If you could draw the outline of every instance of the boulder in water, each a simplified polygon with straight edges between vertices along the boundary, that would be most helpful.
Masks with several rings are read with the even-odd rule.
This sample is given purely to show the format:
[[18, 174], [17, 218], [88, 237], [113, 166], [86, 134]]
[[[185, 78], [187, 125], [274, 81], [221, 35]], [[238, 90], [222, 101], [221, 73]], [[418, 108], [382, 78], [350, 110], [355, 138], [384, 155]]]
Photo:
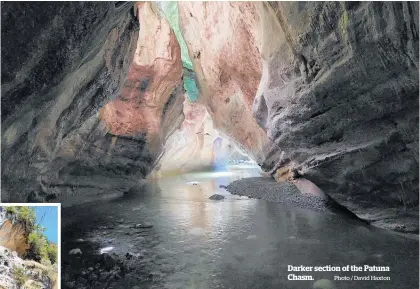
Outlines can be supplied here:
[[74, 249], [73, 249], [69, 251], [69, 255], [81, 255], [82, 253], [82, 251], [78, 248]]
[[224, 196], [217, 194], [215, 194], [211, 196], [208, 198], [211, 200], [221, 200], [225, 198]]

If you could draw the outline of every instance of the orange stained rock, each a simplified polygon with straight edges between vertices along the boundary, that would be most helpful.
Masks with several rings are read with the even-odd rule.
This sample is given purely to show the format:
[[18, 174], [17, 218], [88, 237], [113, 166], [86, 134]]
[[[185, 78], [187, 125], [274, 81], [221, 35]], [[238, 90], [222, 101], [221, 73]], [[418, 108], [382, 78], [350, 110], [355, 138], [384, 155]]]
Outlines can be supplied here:
[[261, 58], [259, 50], [258, 28], [259, 22], [258, 12], [253, 3], [245, 2], [179, 2], [180, 18], [181, 25], [184, 30], [184, 35], [191, 55], [192, 53], [196, 72], [217, 95], [212, 96], [215, 100], [229, 102], [229, 96], [240, 90], [248, 107], [251, 107], [254, 98], [260, 81], [262, 70]]
[[214, 122], [215, 128], [219, 130], [242, 145], [252, 157], [260, 162], [264, 157], [263, 149], [269, 142], [266, 133], [256, 122], [252, 115], [251, 107], [257, 92], [262, 72], [261, 56], [259, 50], [260, 46], [259, 15], [254, 3], [250, 2], [179, 2], [180, 23], [201, 89], [200, 100], [206, 107]]
[[142, 2], [137, 4], [139, 22], [141, 27], [134, 59], [130, 66], [124, 86], [119, 96], [105, 105], [101, 112], [100, 117], [107, 125], [109, 130], [112, 134], [128, 136], [146, 132], [149, 140], [158, 134], [161, 124], [164, 107], [175, 87], [180, 83], [182, 75], [182, 64], [180, 47], [173, 32], [165, 19], [158, 16], [152, 8], [151, 2]]
[[0, 229], [0, 245], [9, 249], [9, 250], [16, 251], [21, 258], [23, 255], [30, 247], [27, 242], [27, 234], [24, 228], [20, 223], [14, 224], [9, 220], [6, 220], [2, 225]]

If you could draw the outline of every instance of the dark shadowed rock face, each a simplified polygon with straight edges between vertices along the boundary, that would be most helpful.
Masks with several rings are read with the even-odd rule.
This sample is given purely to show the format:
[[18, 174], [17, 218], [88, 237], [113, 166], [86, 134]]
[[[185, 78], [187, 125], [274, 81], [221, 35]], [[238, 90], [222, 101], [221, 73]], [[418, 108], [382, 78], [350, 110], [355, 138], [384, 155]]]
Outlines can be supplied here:
[[[279, 2], [262, 5], [263, 27], [267, 27], [262, 48], [263, 73], [259, 91], [254, 101], [253, 112], [260, 125], [266, 129], [268, 135], [284, 152], [276, 167], [296, 167], [301, 174], [316, 184], [335, 199], [363, 217], [373, 208], [408, 208], [418, 206], [418, 123], [419, 69], [418, 2], [362, 2], [352, 3], [330, 2]], [[273, 41], [274, 34], [279, 36]]]
[[98, 120], [98, 111], [105, 103], [119, 92], [136, 48], [138, 23], [132, 10], [133, 5], [128, 3], [116, 5], [112, 2], [92, 2], [26, 3], [2, 3], [2, 201], [33, 201], [50, 200], [62, 195], [88, 197], [92, 195], [125, 191], [137, 184], [137, 179], [145, 176], [151, 167], [151, 159], [145, 145], [145, 138], [141, 135], [130, 138], [118, 138], [107, 133], [105, 126]]

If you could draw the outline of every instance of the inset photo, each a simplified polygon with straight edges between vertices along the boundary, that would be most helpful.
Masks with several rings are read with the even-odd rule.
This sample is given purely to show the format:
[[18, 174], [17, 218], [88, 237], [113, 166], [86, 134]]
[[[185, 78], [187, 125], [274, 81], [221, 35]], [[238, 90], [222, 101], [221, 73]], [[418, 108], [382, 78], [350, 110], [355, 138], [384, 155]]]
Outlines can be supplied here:
[[60, 264], [61, 208], [60, 204], [22, 204], [0, 204], [0, 289], [19, 289], [23, 288], [52, 289], [56, 289], [60, 288]]

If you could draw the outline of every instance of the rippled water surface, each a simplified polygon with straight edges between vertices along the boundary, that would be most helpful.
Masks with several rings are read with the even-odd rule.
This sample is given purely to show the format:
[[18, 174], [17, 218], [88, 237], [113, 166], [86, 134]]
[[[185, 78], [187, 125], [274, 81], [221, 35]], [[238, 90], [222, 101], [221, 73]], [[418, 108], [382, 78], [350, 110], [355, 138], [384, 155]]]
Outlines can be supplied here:
[[[74, 223], [78, 223], [79, 235], [99, 243], [105, 250], [123, 255], [127, 252], [141, 253], [146, 256], [139, 265], [153, 273], [155, 282], [144, 284], [140, 288], [236, 288], [240, 289], [255, 288], [311, 288], [316, 280], [331, 279], [336, 288], [376, 288], [405, 289], [418, 288], [418, 240], [402, 237], [377, 229], [367, 227], [336, 215], [321, 213], [295, 208], [288, 208], [278, 204], [231, 195], [218, 186], [228, 184], [235, 179], [260, 175], [255, 166], [242, 164], [230, 167], [229, 171], [194, 173], [152, 181], [144, 191], [115, 200], [91, 203], [74, 208], [63, 209], [63, 218], [70, 215]], [[390, 272], [351, 273], [343, 272], [294, 273], [298, 275], [312, 275], [315, 281], [288, 281], [288, 265], [326, 266], [365, 265], [390, 266]], [[363, 276], [370, 275], [390, 277], [391, 281], [333, 281], [335, 275], [344, 276]], [[138, 222], [149, 222], [154, 226], [141, 234], [131, 234], [129, 226]], [[120, 280], [118, 288], [132, 288], [136, 280]], [[214, 201], [207, 199], [216, 192], [225, 196], [223, 201]], [[88, 224], [94, 220], [107, 228], [102, 230], [98, 226], [93, 228]], [[64, 233], [69, 226], [64, 220]]]

